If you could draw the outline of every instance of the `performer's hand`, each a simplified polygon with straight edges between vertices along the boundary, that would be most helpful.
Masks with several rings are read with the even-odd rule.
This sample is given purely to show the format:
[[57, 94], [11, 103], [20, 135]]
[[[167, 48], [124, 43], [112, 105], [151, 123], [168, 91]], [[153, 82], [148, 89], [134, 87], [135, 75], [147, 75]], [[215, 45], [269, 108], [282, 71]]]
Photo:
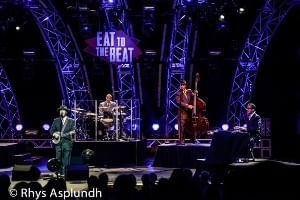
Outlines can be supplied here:
[[188, 105], [188, 109], [193, 109], [193, 106], [192, 105]]
[[53, 136], [56, 140], [57, 139], [59, 138], [59, 135], [56, 133], [54, 133]]
[[246, 127], [236, 126], [235, 125], [234, 130], [245, 131], [247, 131], [247, 128]]

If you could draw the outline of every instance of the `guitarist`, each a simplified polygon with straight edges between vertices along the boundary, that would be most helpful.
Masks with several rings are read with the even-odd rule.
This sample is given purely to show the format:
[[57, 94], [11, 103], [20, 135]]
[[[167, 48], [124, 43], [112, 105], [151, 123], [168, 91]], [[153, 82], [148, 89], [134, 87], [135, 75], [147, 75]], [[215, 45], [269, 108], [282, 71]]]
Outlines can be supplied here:
[[68, 109], [67, 106], [63, 105], [56, 110], [59, 112], [60, 117], [54, 119], [50, 131], [51, 136], [52, 134], [53, 141], [55, 145], [56, 155], [56, 159], [60, 160], [61, 166], [60, 175], [64, 175], [64, 171], [66, 167], [70, 164], [71, 154], [73, 143], [73, 136], [75, 133], [75, 121], [67, 116]]
[[184, 79], [181, 83], [180, 88], [176, 95], [176, 101], [179, 106], [178, 115], [178, 130], [179, 140], [179, 144], [184, 144], [185, 140], [185, 128], [190, 115], [189, 114], [192, 110], [193, 109], [193, 105], [190, 105], [189, 103], [194, 94], [193, 94], [192, 90], [187, 88], [187, 83]]

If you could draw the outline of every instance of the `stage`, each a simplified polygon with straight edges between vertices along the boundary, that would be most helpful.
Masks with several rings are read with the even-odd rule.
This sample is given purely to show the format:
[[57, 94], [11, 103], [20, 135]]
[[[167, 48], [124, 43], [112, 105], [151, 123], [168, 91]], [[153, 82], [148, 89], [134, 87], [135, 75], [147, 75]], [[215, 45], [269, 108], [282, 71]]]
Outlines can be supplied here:
[[197, 144], [187, 143], [183, 145], [179, 145], [175, 143], [171, 143], [171, 144], [166, 143], [158, 146], [158, 147], [154, 162], [154, 166], [159, 167], [185, 168], [195, 168], [196, 166], [196, 160], [199, 159], [205, 159], [207, 155], [208, 151], [210, 147], [210, 143], [199, 143]]
[[[258, 159], [244, 163], [234, 163], [221, 165], [214, 163], [208, 163], [206, 159], [211, 152], [215, 153], [220, 151], [211, 151], [213, 142], [208, 140], [207, 142], [201, 142], [197, 144], [187, 143], [183, 145], [177, 145], [177, 143], [162, 143], [157, 146], [157, 151], [152, 157], [148, 157], [147, 152], [146, 141], [108, 141], [95, 142], [87, 141], [74, 142], [71, 166], [73, 167], [67, 169], [65, 178], [68, 191], [77, 191], [84, 190], [88, 187], [87, 180], [89, 176], [98, 176], [104, 172], [109, 176], [108, 185], [112, 189], [117, 178], [121, 175], [133, 175], [136, 179], [136, 187], [139, 191], [142, 186], [142, 175], [154, 173], [157, 177], [157, 180], [162, 179], [169, 179], [176, 168], [186, 168], [190, 170], [194, 176], [199, 176], [204, 172], [217, 175], [219, 177], [218, 181], [223, 184], [226, 176], [238, 183], [243, 183], [242, 188], [247, 186], [247, 182], [241, 181], [249, 180], [254, 183], [257, 179], [264, 183], [259, 186], [264, 190], [263, 186], [268, 184], [275, 183], [274, 178], [274, 174], [282, 180], [298, 179], [299, 175], [299, 164], [284, 163], [279, 161], [264, 159]], [[39, 177], [35, 181], [41, 184], [41, 186], [45, 186], [49, 179], [55, 178], [54, 173], [49, 171], [47, 167], [48, 159], [54, 154], [54, 147], [47, 150], [43, 150], [41, 159], [31, 165], [35, 167], [41, 172]], [[7, 174], [11, 179], [10, 189], [20, 182], [12, 179], [12, 173], [16, 170], [16, 166], [11, 165], [10, 167], [0, 168], [0, 173]], [[87, 165], [82, 158], [82, 152], [88, 149], [94, 151], [94, 156], [91, 163]], [[8, 149], [15, 153], [18, 148], [18, 143], [13, 143], [3, 144], [0, 145], [2, 152], [8, 152]], [[72, 177], [68, 177], [69, 169], [72, 169]], [[20, 180], [23, 180], [25, 176], [19, 175]], [[286, 191], [294, 191], [293, 187]], [[30, 153], [23, 150], [22, 154]], [[15, 159], [10, 159], [12, 164]], [[33, 156], [38, 152], [37, 148]], [[82, 176], [85, 172], [88, 176]], [[19, 171], [20, 174], [25, 172]], [[234, 185], [234, 188], [239, 186]], [[237, 177], [243, 177], [242, 179]]]
[[72, 155], [71, 164], [73, 163], [75, 164], [82, 161], [82, 152], [87, 149], [93, 150], [94, 155], [90, 161], [90, 164], [99, 167], [110, 167], [131, 166], [138, 165], [144, 162], [145, 155], [146, 149], [146, 141], [134, 140], [136, 141], [82, 141], [74, 142], [73, 150]]

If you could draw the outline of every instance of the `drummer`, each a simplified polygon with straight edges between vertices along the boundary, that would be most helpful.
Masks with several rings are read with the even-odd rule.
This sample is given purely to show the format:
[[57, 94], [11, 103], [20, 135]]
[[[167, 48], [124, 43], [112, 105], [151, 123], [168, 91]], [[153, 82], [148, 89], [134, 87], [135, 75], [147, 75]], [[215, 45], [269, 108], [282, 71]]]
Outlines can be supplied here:
[[103, 116], [103, 118], [111, 118], [112, 120], [113, 116], [113, 112], [114, 108], [115, 107], [117, 106], [116, 102], [112, 101], [112, 96], [111, 94], [107, 94], [106, 96], [106, 100], [100, 103], [99, 106], [99, 112], [100, 116]]

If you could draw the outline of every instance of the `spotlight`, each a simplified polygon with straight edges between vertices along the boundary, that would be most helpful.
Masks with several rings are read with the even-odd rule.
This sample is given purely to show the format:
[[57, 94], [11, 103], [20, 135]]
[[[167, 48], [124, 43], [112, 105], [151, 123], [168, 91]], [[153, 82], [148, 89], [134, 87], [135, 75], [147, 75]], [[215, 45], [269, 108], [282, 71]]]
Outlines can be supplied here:
[[219, 19], [220, 21], [224, 21], [225, 19], [225, 15], [221, 14], [219, 17]]
[[155, 123], [152, 125], [152, 129], [155, 131], [157, 131], [159, 128], [159, 124]]
[[114, 0], [108, 0], [109, 3], [114, 3]]
[[245, 11], [246, 10], [242, 7], [240, 7], [238, 11], [239, 14], [243, 14]]
[[15, 28], [17, 32], [18, 31], [20, 30], [20, 26], [16, 26]]
[[216, 30], [218, 31], [222, 31], [227, 30], [227, 23], [224, 21], [219, 21], [216, 26]]
[[43, 126], [43, 130], [48, 131], [50, 129], [50, 125], [48, 124], [43, 124], [42, 128]]
[[84, 29], [86, 31], [88, 31], [89, 27], [88, 26], [84, 26], [83, 30]]
[[133, 124], [132, 126], [132, 130], [135, 131], [137, 130], [138, 126], [138, 124]]
[[229, 129], [229, 125], [227, 124], [223, 124], [222, 126], [222, 130], [227, 131]]
[[178, 130], [178, 124], [175, 124], [174, 126], [175, 130]]
[[17, 124], [16, 126], [16, 130], [19, 131], [21, 131], [23, 129], [23, 125], [21, 124]]

